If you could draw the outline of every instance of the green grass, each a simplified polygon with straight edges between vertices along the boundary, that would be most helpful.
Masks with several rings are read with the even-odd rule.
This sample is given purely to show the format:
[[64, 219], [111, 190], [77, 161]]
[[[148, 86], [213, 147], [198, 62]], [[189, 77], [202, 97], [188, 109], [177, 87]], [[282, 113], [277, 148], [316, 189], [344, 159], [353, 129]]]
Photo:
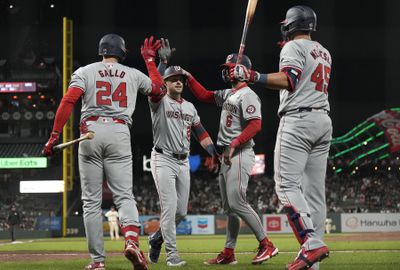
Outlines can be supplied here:
[[[203, 265], [203, 261], [216, 255], [223, 247], [225, 240], [225, 236], [179, 236], [177, 242], [182, 258], [189, 263], [183, 269], [205, 269], [209, 270], [220, 269], [269, 269], [273, 270], [278, 269], [282, 270], [287, 263], [293, 260], [299, 248], [298, 244], [292, 235], [270, 235], [271, 239], [280, 250], [280, 254], [264, 264], [256, 266], [250, 264], [251, 259], [254, 255], [254, 251], [258, 244], [253, 235], [240, 235], [236, 251], [239, 264], [232, 266], [209, 266]], [[357, 270], [380, 269], [400, 269], [400, 241], [377, 241], [373, 238], [368, 241], [346, 241], [342, 239], [346, 234], [331, 235], [327, 243], [332, 251], [330, 257], [323, 262], [320, 269], [353, 269]], [[58, 239], [41, 239], [21, 244], [6, 244], [0, 241], [0, 253], [5, 252], [21, 253], [28, 252], [82, 252], [88, 256], [84, 259], [78, 259], [28, 262], [22, 261], [5, 262], [0, 258], [0, 269], [19, 270], [59, 270], [82, 269], [90, 260], [87, 251], [85, 238], [70, 238]], [[127, 270], [133, 268], [123, 256], [115, 256], [116, 252], [121, 252], [123, 247], [123, 241], [114, 242], [106, 240], [105, 245], [106, 251], [114, 254], [107, 259], [107, 270]], [[163, 252], [158, 264], [149, 266], [154, 270], [161, 269], [170, 269], [165, 264], [165, 256]], [[141, 246], [144, 252], [148, 250], [146, 238], [141, 238]]]

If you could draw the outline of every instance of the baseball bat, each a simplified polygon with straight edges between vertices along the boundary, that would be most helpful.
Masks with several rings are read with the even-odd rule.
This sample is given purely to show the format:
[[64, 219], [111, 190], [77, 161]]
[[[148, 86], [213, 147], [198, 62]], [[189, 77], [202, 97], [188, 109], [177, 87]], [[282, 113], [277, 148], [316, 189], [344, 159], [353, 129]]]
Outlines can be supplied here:
[[79, 138], [75, 139], [65, 143], [61, 144], [59, 144], [53, 147], [53, 151], [56, 152], [63, 151], [61, 150], [65, 149], [65, 148], [84, 140], [90, 140], [94, 138], [94, 132], [90, 131], [88, 132]]
[[240, 46], [237, 59], [237, 64], [240, 63], [242, 57], [244, 52], [245, 47], [245, 43], [248, 30], [249, 26], [253, 19], [257, 3], [258, 0], [248, 0], [248, 4], [247, 7], [245, 20], [243, 29], [242, 34]]

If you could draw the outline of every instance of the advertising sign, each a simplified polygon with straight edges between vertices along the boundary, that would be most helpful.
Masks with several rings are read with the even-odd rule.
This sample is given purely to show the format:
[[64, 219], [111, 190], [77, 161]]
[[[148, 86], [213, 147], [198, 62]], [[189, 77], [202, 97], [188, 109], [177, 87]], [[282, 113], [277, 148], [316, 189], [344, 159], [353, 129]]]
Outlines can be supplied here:
[[267, 215], [263, 215], [263, 223], [264, 227], [268, 233], [292, 233], [292, 230], [287, 219], [287, 216], [284, 214], [265, 214]]
[[28, 157], [26, 158], [0, 158], [0, 169], [8, 169], [27, 168], [46, 168], [47, 166], [47, 158], [45, 157]]
[[[215, 228], [214, 224], [215, 220], [214, 215], [189, 215], [177, 225], [176, 229], [177, 235], [206, 234], [215, 234]], [[141, 234], [149, 235], [158, 230], [160, 226], [160, 220], [159, 216], [141, 216], [139, 217], [141, 224]]]
[[341, 214], [341, 224], [342, 232], [389, 232], [400, 231], [400, 213], [356, 213], [352, 214]]
[[[215, 219], [214, 215], [188, 215], [186, 218], [186, 223], [190, 223], [191, 225], [191, 234], [213, 234], [215, 233], [215, 229], [214, 222], [215, 224]], [[190, 225], [186, 225], [187, 229]], [[181, 226], [182, 222], [178, 225]]]
[[[215, 234], [226, 234], [227, 220], [227, 216], [225, 215], [215, 215]], [[241, 218], [240, 220], [240, 233], [243, 234], [251, 234], [252, 232], [250, 228], [247, 225]]]

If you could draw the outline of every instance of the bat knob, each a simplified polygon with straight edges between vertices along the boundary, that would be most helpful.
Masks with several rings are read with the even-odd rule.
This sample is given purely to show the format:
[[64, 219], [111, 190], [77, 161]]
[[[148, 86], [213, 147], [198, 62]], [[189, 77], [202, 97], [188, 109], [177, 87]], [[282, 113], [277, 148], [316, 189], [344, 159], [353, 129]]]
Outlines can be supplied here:
[[94, 132], [90, 131], [86, 134], [87, 139], [91, 140], [92, 139], [94, 138]]

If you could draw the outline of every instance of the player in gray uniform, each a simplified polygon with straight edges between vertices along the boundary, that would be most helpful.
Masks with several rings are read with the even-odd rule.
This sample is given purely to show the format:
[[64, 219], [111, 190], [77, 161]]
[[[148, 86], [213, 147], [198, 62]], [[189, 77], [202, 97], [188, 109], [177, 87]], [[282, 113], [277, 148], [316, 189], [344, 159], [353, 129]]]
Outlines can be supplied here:
[[170, 66], [165, 70], [164, 79], [167, 91], [165, 96], [149, 98], [149, 102], [152, 119], [154, 147], [151, 156], [151, 165], [153, 178], [159, 195], [161, 210], [161, 215], [160, 230], [154, 234], [150, 236], [149, 242], [150, 246], [149, 255], [149, 261], [153, 263], [157, 263], [159, 256], [162, 242], [165, 241], [165, 246], [168, 266], [181, 266], [187, 263], [180, 259], [176, 245], [176, 226], [186, 217], [190, 188], [190, 171], [188, 158], [190, 150], [190, 141], [192, 132], [204, 149], [212, 156], [217, 156], [217, 152], [211, 139], [207, 132], [202, 125], [196, 109], [193, 104], [183, 99], [181, 96], [185, 83], [186, 77], [183, 73], [182, 68], [178, 66]]
[[294, 6], [287, 11], [286, 18], [282, 23], [281, 28], [285, 44], [281, 51], [280, 58], [280, 72], [267, 74], [260, 74], [241, 65], [234, 67], [230, 72], [230, 76], [241, 81], [256, 82], [263, 84], [268, 88], [280, 90], [280, 105], [277, 113], [281, 119], [276, 141], [274, 162], [276, 189], [277, 194], [287, 212], [288, 219], [293, 231], [301, 246], [300, 252], [293, 263], [287, 265], [287, 269], [293, 270], [306, 269], [312, 266], [314, 270], [319, 269], [319, 261], [329, 256], [329, 249], [323, 241], [324, 223], [326, 218], [325, 181], [327, 160], [332, 132], [332, 124], [329, 116], [328, 87], [332, 62], [330, 54], [322, 45], [315, 41], [311, 40], [311, 32], [316, 30], [316, 15], [312, 9], [306, 6]]
[[[187, 73], [188, 77], [188, 86], [197, 98], [202, 101], [209, 103], [213, 103], [222, 108], [217, 144], [217, 148], [220, 148], [223, 153], [223, 161], [219, 175], [219, 183], [224, 211], [228, 215], [227, 236], [224, 250], [216, 257], [205, 262], [205, 264], [237, 264], [234, 252], [240, 227], [240, 218], [244, 220], [251, 229], [259, 242], [258, 252], [252, 260], [252, 264], [261, 264], [277, 254], [278, 250], [269, 240], [258, 215], [246, 201], [246, 192], [252, 168], [255, 162], [255, 156], [253, 148], [254, 144], [253, 138], [261, 129], [261, 103], [259, 97], [248, 87], [247, 83], [229, 79], [228, 74], [229, 68], [234, 66], [237, 60], [237, 54], [231, 54], [227, 56], [226, 62], [223, 66], [223, 77], [224, 81], [231, 84], [231, 88], [223, 90], [213, 91], [206, 90], [191, 74]], [[250, 60], [247, 56], [243, 55], [241, 62], [250, 68], [251, 64]]]
[[[95, 133], [94, 139], [80, 142], [79, 147], [79, 168], [81, 184], [85, 228], [89, 251], [93, 262], [84, 268], [88, 270], [105, 270], [105, 258], [101, 204], [102, 204], [102, 184], [104, 175], [109, 187], [113, 194], [113, 200], [118, 209], [122, 233], [125, 238], [124, 254], [132, 263], [135, 269], [148, 269], [147, 261], [139, 247], [140, 222], [135, 200], [132, 191], [132, 161], [130, 129], [132, 122], [131, 116], [134, 111], [138, 92], [147, 95], [156, 96], [162, 93], [163, 83], [161, 77], [148, 77], [140, 71], [121, 64], [126, 55], [125, 43], [121, 36], [113, 34], [108, 34], [101, 39], [99, 45], [99, 55], [103, 55], [103, 60], [80, 68], [73, 73], [67, 94], [63, 97], [57, 110], [52, 133], [42, 152], [49, 157], [53, 154], [53, 146], [57, 144], [60, 134], [72, 111], [75, 103], [82, 97], [81, 124], [81, 134], [87, 133], [89, 130]], [[160, 42], [146, 39], [141, 51], [147, 66], [152, 66], [156, 69], [154, 62], [148, 60], [154, 58]]]

